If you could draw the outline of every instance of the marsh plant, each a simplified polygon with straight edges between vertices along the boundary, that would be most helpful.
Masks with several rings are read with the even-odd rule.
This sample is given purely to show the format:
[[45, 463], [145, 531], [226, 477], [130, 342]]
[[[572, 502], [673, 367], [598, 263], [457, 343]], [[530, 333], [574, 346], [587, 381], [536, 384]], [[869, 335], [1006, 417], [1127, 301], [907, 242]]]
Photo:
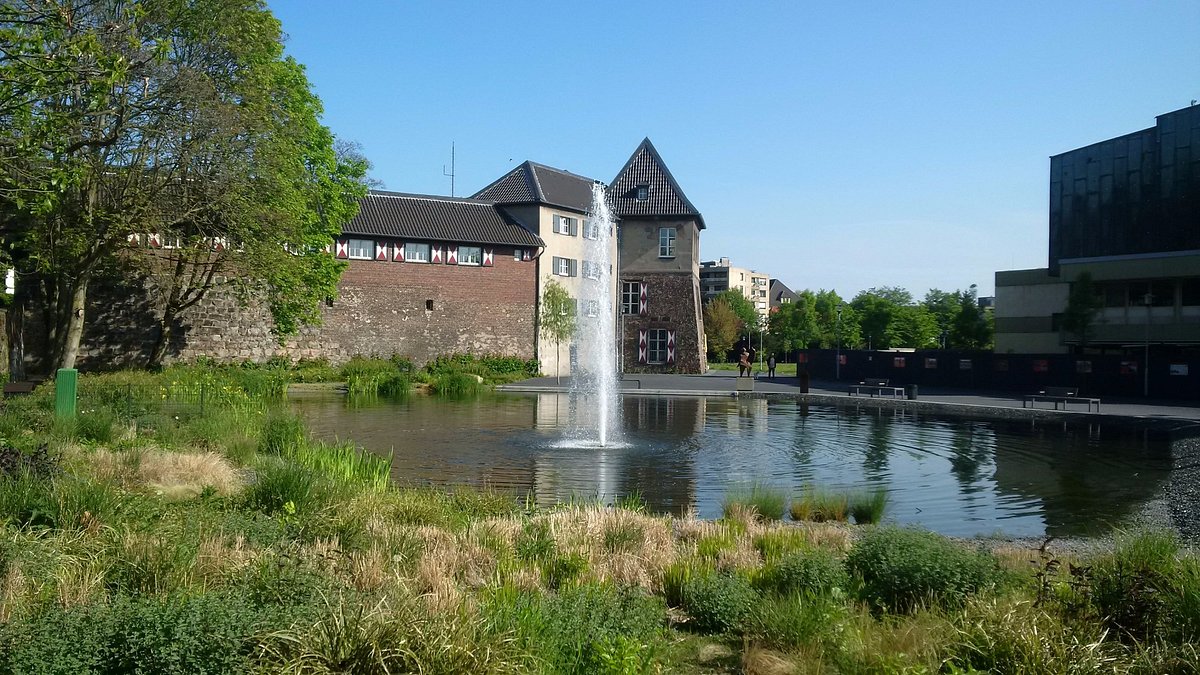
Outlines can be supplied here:
[[762, 483], [755, 482], [734, 486], [726, 494], [722, 504], [724, 517], [731, 517], [738, 513], [751, 513], [760, 518], [771, 520], [781, 520], [787, 508], [787, 495], [785, 491], [779, 488]]

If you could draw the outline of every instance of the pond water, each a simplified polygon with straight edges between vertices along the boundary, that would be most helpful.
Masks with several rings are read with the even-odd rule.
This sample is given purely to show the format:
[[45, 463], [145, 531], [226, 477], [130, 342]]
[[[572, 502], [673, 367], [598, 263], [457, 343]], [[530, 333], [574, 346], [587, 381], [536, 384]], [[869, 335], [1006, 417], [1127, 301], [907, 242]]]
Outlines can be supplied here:
[[681, 514], [694, 510], [702, 517], [719, 517], [723, 496], [732, 487], [757, 481], [797, 493], [811, 485], [833, 491], [886, 488], [890, 499], [884, 520], [921, 526], [950, 535], [1067, 536], [1103, 531], [1122, 523], [1161, 497], [1172, 467], [1167, 443], [1140, 430], [1108, 424], [985, 420], [917, 415], [912, 412], [812, 406], [786, 399], [623, 396], [624, 446], [600, 449], [581, 447], [563, 434], [592, 409], [565, 394], [495, 395], [460, 401], [414, 395], [405, 401], [352, 405], [342, 397], [301, 398], [290, 402], [319, 438], [351, 440], [374, 452], [393, 453], [393, 477], [403, 484], [465, 484], [506, 490], [548, 504], [573, 498], [597, 498], [607, 502], [637, 492], [655, 512]]

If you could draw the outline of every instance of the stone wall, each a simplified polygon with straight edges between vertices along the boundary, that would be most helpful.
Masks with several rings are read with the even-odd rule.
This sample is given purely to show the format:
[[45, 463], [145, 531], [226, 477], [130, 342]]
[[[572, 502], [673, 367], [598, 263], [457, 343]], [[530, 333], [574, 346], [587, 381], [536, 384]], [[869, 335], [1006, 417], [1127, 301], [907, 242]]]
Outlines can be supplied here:
[[[699, 295], [698, 279], [694, 275], [677, 273], [648, 274], [622, 274], [621, 282], [641, 281], [647, 283], [647, 315], [622, 315], [622, 353], [625, 372], [659, 372], [704, 373], [707, 369]], [[649, 329], [675, 330], [675, 364], [638, 364], [638, 331]]]
[[[271, 332], [271, 317], [265, 304], [252, 299], [244, 303], [231, 292], [214, 292], [186, 312], [174, 329], [167, 362], [212, 358], [219, 361], [264, 361], [279, 354], [291, 358], [325, 358], [337, 364], [357, 354], [383, 356], [404, 355], [420, 366], [440, 354], [459, 352], [511, 355], [530, 360], [535, 354], [535, 261], [514, 261], [512, 248], [496, 247], [492, 267], [352, 260], [340, 281], [338, 296], [321, 308], [322, 325], [306, 327], [282, 346]], [[95, 280], [90, 287], [86, 324], [77, 365], [83, 371], [145, 366], [158, 333], [156, 318], [162, 312], [152, 277], [133, 278], [106, 277]], [[26, 324], [26, 347], [33, 369], [45, 370], [38, 357], [45, 340], [40, 316], [31, 316]]]

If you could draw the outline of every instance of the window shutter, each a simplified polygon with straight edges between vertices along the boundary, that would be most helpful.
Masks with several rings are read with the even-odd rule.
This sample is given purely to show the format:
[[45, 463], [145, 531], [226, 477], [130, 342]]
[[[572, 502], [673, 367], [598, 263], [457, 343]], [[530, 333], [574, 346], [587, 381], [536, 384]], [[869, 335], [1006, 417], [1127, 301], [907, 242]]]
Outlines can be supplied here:
[[675, 364], [675, 339], [676, 331], [672, 330], [667, 330], [667, 353], [666, 364]]
[[494, 266], [494, 262], [493, 249], [489, 249], [485, 248], [482, 253], [482, 266]]
[[404, 243], [397, 243], [394, 247], [394, 252], [393, 261], [397, 261], [401, 262], [405, 261], [405, 247]]
[[148, 237], [148, 244], [150, 248], [162, 248], [161, 240], [161, 236], [158, 234], [150, 234]]
[[336, 257], [342, 259], [348, 258], [348, 240], [342, 239], [338, 239], [336, 243]]
[[648, 360], [648, 349], [647, 330], [639, 329], [638, 334], [638, 363], [645, 364]]
[[441, 246], [432, 246], [431, 248], [430, 263], [441, 263], [443, 260], [443, 250]]
[[458, 258], [459, 250], [458, 246], [448, 246], [446, 252], [446, 265], [454, 265], [458, 264]]
[[643, 316], [648, 314], [647, 287], [649, 285], [645, 282], [639, 282], [639, 297], [638, 314]]
[[552, 232], [559, 233], [561, 229], [561, 223], [562, 217], [556, 214], [552, 216]]
[[375, 244], [375, 259], [378, 261], [388, 261], [388, 246], [384, 243], [376, 241]]
[[569, 221], [569, 234], [572, 236], [578, 236], [578, 228], [579, 220], [576, 218], [571, 218]]
[[574, 277], [578, 276], [578, 261], [574, 259], [570, 259], [568, 262], [569, 266], [569, 276]]

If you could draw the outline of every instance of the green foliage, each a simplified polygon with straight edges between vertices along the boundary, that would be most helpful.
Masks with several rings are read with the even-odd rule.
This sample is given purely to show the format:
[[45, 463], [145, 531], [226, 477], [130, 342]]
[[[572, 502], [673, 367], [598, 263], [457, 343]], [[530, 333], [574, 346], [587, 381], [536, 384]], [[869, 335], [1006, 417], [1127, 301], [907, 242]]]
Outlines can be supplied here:
[[553, 595], [542, 595], [523, 592], [511, 587], [502, 587], [491, 593], [484, 605], [484, 614], [495, 632], [515, 634], [518, 644], [532, 653], [548, 673], [616, 674], [652, 672], [662, 648], [660, 644], [666, 621], [666, 608], [660, 599], [631, 588], [620, 588], [607, 584], [586, 584], [564, 589]]
[[568, 339], [575, 333], [577, 305], [564, 287], [554, 279], [550, 278], [545, 283], [542, 295], [542, 306], [539, 321], [541, 335], [546, 339], [553, 340], [556, 346], [556, 369], [561, 373], [560, 366], [557, 362], [557, 354], [563, 341]]
[[1104, 624], [1124, 636], [1145, 640], [1157, 637], [1179, 643], [1200, 640], [1200, 562], [1193, 556], [1182, 557], [1177, 537], [1167, 532], [1140, 532], [1121, 538], [1112, 554], [1103, 556], [1094, 561], [1090, 571], [1090, 598], [1096, 612]]
[[787, 508], [787, 499], [786, 492], [779, 488], [755, 482], [751, 484], [735, 486], [724, 497], [722, 508], [724, 517], [730, 517], [738, 507], [752, 510], [760, 518], [768, 520], [778, 520], [782, 518]]
[[430, 382], [431, 390], [440, 395], [451, 397], [468, 397], [477, 394], [482, 386], [475, 375], [464, 373], [451, 373], [437, 376]]
[[784, 650], [794, 649], [832, 639], [830, 628], [843, 620], [846, 613], [845, 605], [829, 595], [816, 595], [801, 593], [789, 593], [781, 595], [767, 595], [758, 599], [746, 621], [746, 634], [766, 646]]
[[827, 491], [809, 485], [800, 496], [792, 500], [790, 508], [790, 515], [793, 520], [798, 521], [826, 522], [831, 521], [846, 521], [849, 499], [846, 494]]
[[815, 295], [806, 289], [798, 294], [794, 302], [780, 305], [769, 317], [769, 329], [773, 347], [785, 353], [800, 349], [806, 349], [816, 342], [820, 333]]
[[756, 586], [762, 591], [773, 591], [780, 594], [827, 595], [849, 588], [849, 578], [841, 559], [831, 551], [820, 549], [809, 549], [794, 552], [784, 556], [777, 561], [768, 563], [756, 579]]
[[22, 527], [39, 527], [71, 530], [85, 528], [108, 521], [131, 500], [117, 488], [107, 483], [65, 474], [47, 479], [25, 471], [12, 476], [0, 477], [0, 523], [9, 522]]
[[685, 593], [688, 586], [694, 579], [715, 575], [716, 571], [711, 562], [701, 559], [680, 559], [667, 566], [663, 571], [662, 584], [664, 598], [671, 607], [682, 607], [685, 603]]
[[237, 596], [205, 594], [191, 597], [173, 597], [163, 600], [117, 596], [111, 603], [64, 609], [53, 605], [27, 620], [0, 624], [0, 668], [6, 672], [33, 673], [160, 673], [164, 675], [196, 675], [250, 672], [255, 633], [267, 624], [268, 615], [260, 614]]
[[341, 371], [329, 364], [328, 360], [324, 358], [318, 359], [301, 359], [294, 364], [291, 369], [291, 381], [299, 383], [317, 383], [341, 381]]
[[985, 312], [978, 304], [976, 285], [972, 284], [968, 290], [959, 292], [959, 306], [950, 328], [948, 337], [950, 346], [963, 349], [986, 349], [991, 347], [993, 339], [993, 326], [989, 321]]
[[373, 396], [377, 395], [394, 396], [403, 396], [409, 393], [411, 382], [410, 376], [411, 364], [403, 361], [369, 358], [356, 355], [344, 364], [341, 370], [342, 377], [346, 383], [348, 393], [353, 396]]
[[799, 528], [786, 527], [766, 531], [754, 538], [754, 547], [768, 563], [779, 559], [784, 556], [799, 550], [807, 550], [810, 546], [805, 532]]
[[641, 524], [638, 520], [630, 518], [616, 518], [607, 523], [602, 533], [602, 541], [604, 550], [611, 553], [636, 552], [641, 548], [645, 541], [645, 532]]
[[300, 464], [280, 458], [262, 458], [256, 468], [254, 478], [241, 495], [242, 504], [246, 508], [270, 514], [311, 514], [326, 506], [331, 495], [331, 487], [321, 480], [316, 471]]
[[275, 412], [267, 417], [259, 435], [258, 452], [267, 455], [283, 456], [308, 443], [308, 432], [300, 418], [296, 415], [284, 412]]
[[878, 488], [869, 492], [851, 494], [848, 499], [848, 512], [853, 517], [856, 524], [876, 524], [881, 520], [886, 509], [889, 499], [888, 492], [883, 488]]
[[759, 316], [753, 302], [748, 299], [739, 289], [728, 289], [716, 295], [710, 300], [709, 304], [719, 302], [727, 304], [738, 320], [738, 333], [743, 334], [749, 330], [757, 330], [759, 322]]
[[1001, 581], [1001, 575], [996, 561], [990, 554], [968, 550], [937, 534], [913, 529], [885, 527], [867, 530], [855, 544], [846, 558], [847, 569], [861, 580], [861, 597], [877, 610], [908, 612], [925, 603], [948, 607], [959, 607], [969, 596]]
[[705, 304], [704, 311], [704, 328], [708, 350], [712, 358], [716, 360], [724, 359], [731, 350], [741, 334], [744, 324], [727, 300], [719, 298], [714, 298]]
[[746, 621], [759, 597], [747, 580], [737, 575], [713, 574], [709, 575], [698, 575], [688, 580], [683, 590], [683, 608], [693, 620], [695, 627], [702, 632], [715, 633], [737, 632], [743, 629]]

